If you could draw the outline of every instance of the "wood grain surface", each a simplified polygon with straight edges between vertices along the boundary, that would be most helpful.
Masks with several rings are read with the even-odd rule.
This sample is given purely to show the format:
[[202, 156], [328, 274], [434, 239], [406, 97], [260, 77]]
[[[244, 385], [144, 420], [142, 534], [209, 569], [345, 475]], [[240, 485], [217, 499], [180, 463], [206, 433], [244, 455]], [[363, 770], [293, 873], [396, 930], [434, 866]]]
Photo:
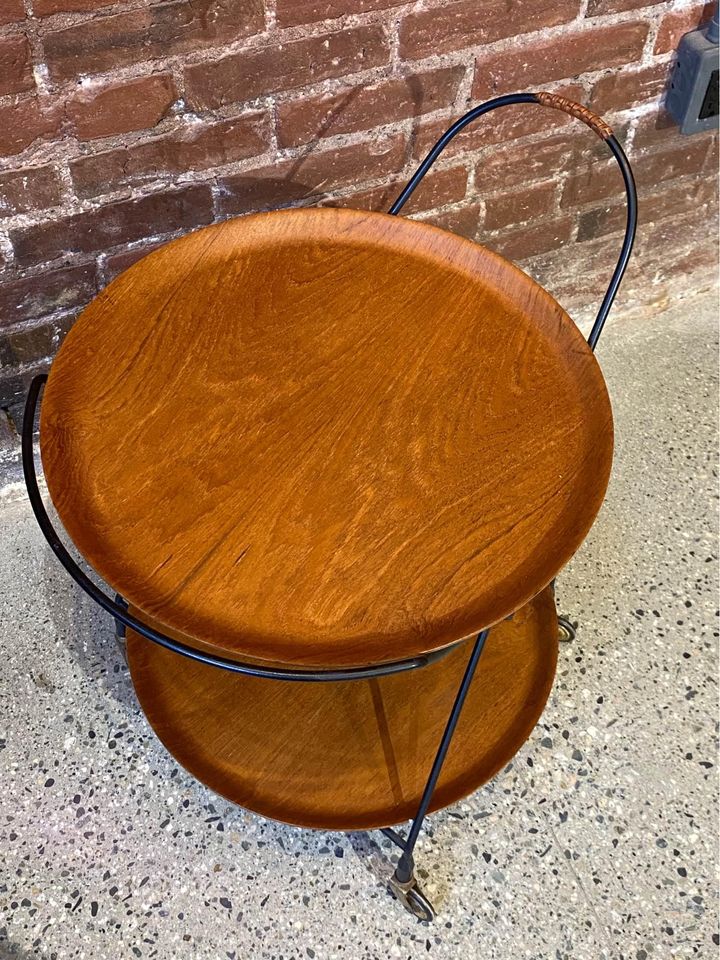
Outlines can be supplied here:
[[41, 414], [41, 453], [48, 485], [60, 518], [81, 552], [109, 584], [150, 617], [222, 653], [301, 665], [357, 665], [409, 656], [449, 644], [505, 617], [540, 592], [578, 548], [601, 505], [613, 455], [611, 410], [599, 366], [572, 321], [546, 292], [508, 262], [480, 246], [425, 224], [387, 215], [335, 209], [301, 209], [254, 215], [205, 228], [156, 250], [120, 276], [84, 311], [64, 342], [50, 372]]
[[[217, 793], [264, 816], [303, 826], [348, 830], [391, 825], [414, 815], [473, 644], [467, 641], [434, 664], [403, 674], [376, 679], [338, 683], [274, 682], [232, 674], [175, 655], [131, 632], [128, 637], [128, 660], [139, 701], [159, 739], [183, 766]], [[512, 618], [491, 629], [430, 807], [435, 811], [469, 794], [507, 764], [531, 732], [545, 705], [554, 677], [557, 655], [557, 619], [549, 588]]]

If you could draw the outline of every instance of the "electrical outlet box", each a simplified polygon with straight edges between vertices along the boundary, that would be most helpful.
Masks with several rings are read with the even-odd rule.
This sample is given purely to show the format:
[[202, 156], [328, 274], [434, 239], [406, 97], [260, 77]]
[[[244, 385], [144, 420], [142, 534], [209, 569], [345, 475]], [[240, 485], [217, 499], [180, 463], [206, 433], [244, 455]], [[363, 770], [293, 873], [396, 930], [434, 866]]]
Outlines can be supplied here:
[[718, 44], [712, 41], [705, 30], [701, 29], [685, 34], [681, 39], [666, 101], [666, 107], [680, 127], [683, 134], [690, 134], [718, 127], [718, 79], [719, 75]]

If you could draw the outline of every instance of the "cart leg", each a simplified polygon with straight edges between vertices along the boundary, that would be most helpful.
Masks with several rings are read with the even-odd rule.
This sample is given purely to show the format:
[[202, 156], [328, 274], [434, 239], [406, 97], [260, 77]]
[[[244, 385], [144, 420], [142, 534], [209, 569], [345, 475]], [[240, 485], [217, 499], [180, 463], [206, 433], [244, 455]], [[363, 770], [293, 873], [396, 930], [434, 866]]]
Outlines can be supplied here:
[[419, 807], [406, 840], [389, 828], [382, 832], [401, 847], [402, 852], [396, 870], [389, 883], [391, 892], [399, 899], [408, 910], [420, 919], [427, 921], [434, 919], [435, 913], [433, 908], [418, 886], [415, 876], [414, 848], [425, 818], [448, 750], [489, 631], [485, 630], [477, 636], [447, 723], [421, 799]]
[[[120, 621], [115, 619], [115, 637], [116, 643], [127, 664], [126, 631], [126, 626]], [[128, 610], [128, 602], [119, 594], [115, 594], [116, 603]]]

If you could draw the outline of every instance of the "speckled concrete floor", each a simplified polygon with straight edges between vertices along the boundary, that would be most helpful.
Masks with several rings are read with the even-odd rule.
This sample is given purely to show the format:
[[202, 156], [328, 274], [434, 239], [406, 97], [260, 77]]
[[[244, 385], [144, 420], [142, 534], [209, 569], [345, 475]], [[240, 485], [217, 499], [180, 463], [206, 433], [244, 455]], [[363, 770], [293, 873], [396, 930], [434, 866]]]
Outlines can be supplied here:
[[613, 397], [617, 424], [617, 458], [607, 502], [586, 544], [559, 581], [562, 607], [582, 624], [576, 643], [562, 646], [556, 685], [541, 722], [511, 766], [467, 801], [433, 817], [417, 851], [425, 886], [441, 913], [433, 926], [417, 922], [389, 899], [383, 888], [393, 850], [380, 834], [347, 836], [300, 831], [264, 821], [228, 804], [191, 779], [162, 749], [140, 714], [107, 618], [99, 616], [54, 562], [20, 497], [9, 495], [0, 511], [0, 620], [0, 957], [268, 959], [276, 960], [402, 958], [620, 958], [716, 957], [717, 642], [716, 301], [706, 297], [650, 318], [619, 322], [609, 329], [599, 351]]

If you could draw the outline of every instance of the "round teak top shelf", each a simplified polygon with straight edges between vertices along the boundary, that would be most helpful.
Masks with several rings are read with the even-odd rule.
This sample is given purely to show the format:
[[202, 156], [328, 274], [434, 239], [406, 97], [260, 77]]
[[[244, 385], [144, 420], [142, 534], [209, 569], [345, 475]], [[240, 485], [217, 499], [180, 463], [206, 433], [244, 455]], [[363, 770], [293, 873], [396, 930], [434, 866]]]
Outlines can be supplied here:
[[71, 330], [51, 369], [41, 414], [41, 454], [51, 497], [75, 545], [113, 588], [153, 619], [224, 655], [302, 665], [358, 665], [410, 656], [438, 648], [502, 619], [541, 591], [578, 548], [602, 502], [612, 457], [612, 418], [604, 381], [594, 357], [573, 322], [544, 290], [514, 266], [484, 248], [429, 225], [383, 214], [334, 209], [302, 209], [254, 215], [199, 230], [152, 253], [116, 279], [88, 307]]

